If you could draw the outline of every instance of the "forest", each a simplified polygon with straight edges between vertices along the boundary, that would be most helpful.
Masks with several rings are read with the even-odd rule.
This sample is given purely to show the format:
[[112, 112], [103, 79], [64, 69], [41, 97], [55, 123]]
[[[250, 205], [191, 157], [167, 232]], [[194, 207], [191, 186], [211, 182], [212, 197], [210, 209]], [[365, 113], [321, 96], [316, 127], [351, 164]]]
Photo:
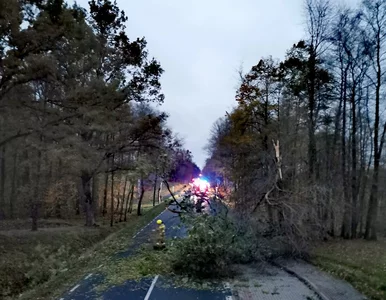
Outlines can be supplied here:
[[[127, 15], [112, 0], [91, 0], [86, 8], [60, 0], [0, 0], [0, 253], [3, 258], [0, 262], [0, 298], [14, 296], [54, 279], [53, 287], [45, 288], [50, 292], [95, 262], [92, 247], [101, 247], [97, 253], [106, 257], [129, 243], [126, 239], [139, 226], [143, 226], [155, 212], [159, 211], [170, 192], [176, 192], [200, 172], [189, 150], [185, 149], [183, 140], [167, 124], [168, 114], [161, 110], [165, 98], [161, 89], [160, 78], [164, 71], [158, 61], [150, 56], [145, 37], [129, 38], [126, 27]], [[111, 235], [118, 234], [123, 228], [127, 232], [116, 242], [102, 247], [97, 244]], [[24, 296], [29, 300], [39, 296]], [[61, 273], [66, 279], [56, 276]]]
[[86, 226], [96, 225], [96, 216], [111, 215], [111, 227], [115, 221], [126, 219], [126, 213], [132, 211], [133, 202], [139, 202], [137, 214], [141, 214], [141, 203], [145, 189], [153, 190], [153, 204], [159, 203], [163, 179], [181, 182], [189, 181], [193, 175], [199, 173], [198, 167], [193, 163], [191, 153], [183, 148], [183, 143], [167, 124], [167, 114], [158, 109], [164, 100], [159, 79], [163, 72], [160, 63], [149, 56], [145, 38], [129, 39], [125, 31], [126, 15], [111, 1], [90, 1], [89, 11], [76, 5], [70, 6], [64, 1], [14, 1], [2, 0], [0, 4], [0, 182], [0, 220], [32, 217], [32, 230], [38, 230], [38, 218], [67, 218], [84, 213]]
[[[162, 93], [161, 80], [164, 71], [160, 62], [152, 56], [145, 37], [132, 38], [126, 25], [129, 16], [113, 0], [90, 0], [86, 8], [61, 0], [0, 0], [0, 257], [0, 298], [43, 299], [64, 295], [90, 274], [102, 274], [115, 286], [128, 279], [176, 275], [183, 281], [231, 278], [235, 265], [270, 262], [279, 257], [300, 258], [352, 283], [357, 290], [375, 299], [385, 299], [386, 188], [386, 2], [382, 0], [364, 0], [353, 6], [326, 0], [305, 0], [305, 37], [289, 46], [284, 58], [279, 60], [271, 56], [256, 58], [256, 64], [239, 70], [233, 108], [220, 113], [222, 117], [214, 121], [206, 147], [208, 157], [202, 171], [194, 162], [193, 154], [184, 146], [184, 141], [168, 123], [168, 114], [161, 108], [167, 97]], [[197, 212], [195, 198], [187, 191], [188, 184], [201, 173], [213, 186], [206, 200], [208, 213]], [[166, 236], [165, 251], [155, 251], [151, 244], [160, 217]], [[143, 249], [134, 255], [128, 254], [133, 244]], [[116, 259], [119, 252], [127, 254]]]
[[375, 240], [386, 235], [385, 143], [386, 125], [385, 113], [386, 51], [386, 2], [381, 0], [363, 0], [358, 7], [351, 7], [323, 0], [307, 0], [305, 5], [306, 25], [306, 37], [290, 47], [282, 61], [269, 57], [262, 58], [246, 72], [240, 70], [235, 107], [214, 123], [207, 149], [210, 156], [203, 171], [213, 180], [216, 178], [233, 191], [234, 207], [246, 213], [260, 213], [273, 228], [283, 227], [288, 232], [295, 232], [305, 239], [341, 236], [346, 239], [364, 238], [368, 240]]

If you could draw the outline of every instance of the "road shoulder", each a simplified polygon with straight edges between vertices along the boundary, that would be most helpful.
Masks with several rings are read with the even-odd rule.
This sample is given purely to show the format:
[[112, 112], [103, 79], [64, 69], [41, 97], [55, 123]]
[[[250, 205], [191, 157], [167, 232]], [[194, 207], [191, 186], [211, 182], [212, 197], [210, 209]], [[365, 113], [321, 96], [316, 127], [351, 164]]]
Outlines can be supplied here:
[[294, 273], [298, 276], [303, 278], [315, 286], [319, 293], [325, 297], [325, 300], [362, 300], [367, 299], [364, 295], [360, 294], [352, 285], [345, 281], [335, 278], [328, 274], [319, 270], [316, 267], [301, 260], [282, 260], [277, 263]]

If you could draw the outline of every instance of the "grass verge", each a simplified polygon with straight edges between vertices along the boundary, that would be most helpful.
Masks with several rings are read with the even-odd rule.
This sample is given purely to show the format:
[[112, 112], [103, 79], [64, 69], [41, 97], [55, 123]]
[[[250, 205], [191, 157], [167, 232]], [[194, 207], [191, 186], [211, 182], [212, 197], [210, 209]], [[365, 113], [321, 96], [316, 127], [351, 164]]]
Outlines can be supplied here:
[[358, 290], [371, 299], [378, 300], [386, 300], [386, 240], [383, 240], [371, 242], [362, 240], [337, 240], [330, 242], [321, 244], [312, 251], [312, 262], [317, 266], [333, 275], [349, 282]]
[[132, 280], [137, 281], [144, 278], [151, 278], [157, 275], [164, 275], [167, 277], [163, 277], [163, 284], [165, 288], [170, 286], [177, 287], [181, 287], [208, 290], [222, 289], [221, 281], [210, 279], [201, 280], [195, 277], [188, 276], [183, 274], [175, 274], [173, 267], [173, 263], [175, 259], [175, 249], [173, 244], [173, 240], [168, 240], [166, 249], [160, 250], [154, 250], [152, 244], [143, 245], [142, 247], [135, 255], [112, 261], [101, 269], [101, 272], [104, 276], [104, 283], [96, 287], [96, 292], [102, 292], [113, 286], [118, 286], [123, 284], [128, 280]]
[[225, 213], [214, 216], [203, 214], [186, 214], [181, 220], [188, 229], [188, 235], [182, 239], [172, 239], [167, 241], [166, 249], [159, 251], [154, 250], [151, 243], [144, 245], [142, 249], [133, 256], [110, 261], [101, 271], [104, 276], [104, 282], [96, 290], [100, 292], [105, 290], [112, 286], [120, 286], [127, 280], [136, 280], [146, 277], [152, 277], [156, 275], [164, 275], [168, 278], [172, 278], [174, 286], [202, 289], [215, 289], [219, 280], [234, 274], [233, 263], [248, 263], [261, 257], [256, 247], [253, 231], [243, 226], [237, 226], [232, 219]]
[[[45, 278], [45, 281], [40, 284], [36, 283], [34, 288], [26, 292], [18, 298], [22, 300], [33, 299], [56, 299], [88, 273], [97, 271], [99, 266], [113, 255], [118, 252], [125, 250], [131, 242], [133, 234], [139, 229], [148, 223], [166, 208], [164, 203], [149, 210], [140, 217], [134, 216], [130, 216], [128, 222], [120, 224], [121, 229], [111, 234], [107, 233], [108, 237], [99, 243], [95, 243], [95, 240], [90, 240], [90, 234], [92, 230], [98, 231], [98, 229], [89, 229], [86, 234], [74, 233], [76, 236], [63, 237], [62, 233], [56, 240], [52, 235], [46, 236], [47, 241], [44, 243], [39, 239], [37, 253], [42, 253], [42, 249], [46, 249], [43, 256], [34, 260], [29, 259], [37, 267], [32, 269], [39, 273], [37, 266], [39, 266], [46, 269], [50, 261], [54, 261], [60, 264], [65, 264], [65, 268], [56, 268], [54, 273], [49, 274], [49, 278]], [[55, 253], [48, 249], [50, 244], [59, 243], [69, 248], [64, 251], [64, 246], [59, 247]], [[73, 244], [72, 248], [69, 244]]]

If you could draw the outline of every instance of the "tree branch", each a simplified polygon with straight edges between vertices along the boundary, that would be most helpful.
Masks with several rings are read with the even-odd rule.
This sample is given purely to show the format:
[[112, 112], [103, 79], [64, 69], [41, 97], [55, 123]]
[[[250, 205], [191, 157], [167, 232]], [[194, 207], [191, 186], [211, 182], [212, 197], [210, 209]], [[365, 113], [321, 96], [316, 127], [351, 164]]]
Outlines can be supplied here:
[[182, 207], [179, 202], [178, 202], [174, 196], [174, 195], [170, 189], [169, 182], [168, 184], [167, 180], [164, 179], [163, 181], [165, 184], [167, 188], [167, 189], [172, 197], [173, 198], [173, 202], [182, 209]]

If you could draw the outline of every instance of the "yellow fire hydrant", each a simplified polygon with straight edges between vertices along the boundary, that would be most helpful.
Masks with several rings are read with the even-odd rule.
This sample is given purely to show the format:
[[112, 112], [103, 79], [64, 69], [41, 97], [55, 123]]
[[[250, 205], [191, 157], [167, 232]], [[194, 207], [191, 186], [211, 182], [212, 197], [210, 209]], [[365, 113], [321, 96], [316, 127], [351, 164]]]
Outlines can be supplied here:
[[158, 237], [157, 242], [155, 246], [155, 248], [156, 248], [160, 249], [165, 248], [165, 231], [166, 227], [163, 223], [162, 220], [158, 219], [157, 222], [158, 227], [157, 229], [158, 233]]

